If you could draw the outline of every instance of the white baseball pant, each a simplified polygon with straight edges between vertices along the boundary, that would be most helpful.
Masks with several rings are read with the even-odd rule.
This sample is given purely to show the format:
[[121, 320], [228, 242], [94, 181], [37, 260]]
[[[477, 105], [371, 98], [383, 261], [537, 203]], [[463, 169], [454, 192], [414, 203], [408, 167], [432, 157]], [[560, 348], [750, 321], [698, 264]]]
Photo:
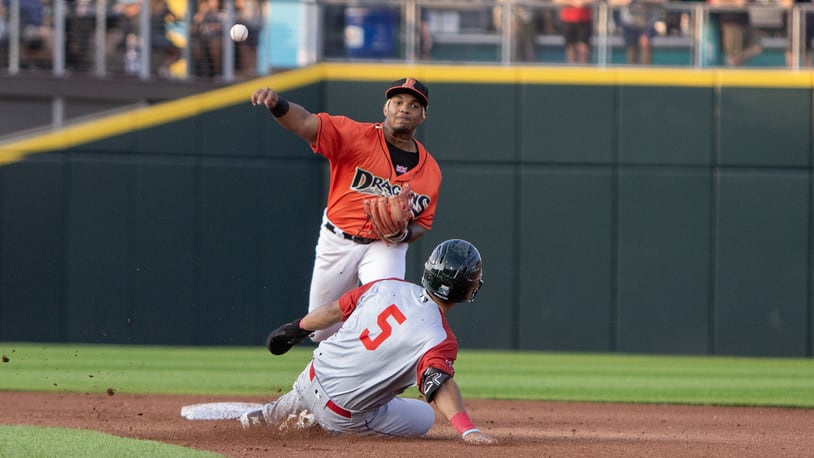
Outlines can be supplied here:
[[[388, 246], [385, 242], [380, 240], [367, 244], [361, 244], [345, 238], [341, 235], [331, 231], [326, 226], [328, 218], [324, 215], [320, 227], [319, 236], [315, 251], [315, 259], [310, 288], [308, 312], [312, 311], [320, 306], [338, 299], [343, 294], [361, 284], [384, 278], [394, 278], [405, 279], [407, 243], [401, 243]], [[315, 332], [312, 338], [313, 342], [320, 342], [334, 333], [342, 324], [337, 322], [333, 327]]]
[[314, 415], [318, 424], [326, 431], [337, 433], [349, 433], [365, 435], [381, 435], [405, 437], [420, 437], [426, 435], [434, 422], [434, 409], [423, 400], [396, 397], [381, 407], [370, 411], [350, 412], [335, 404], [326, 394], [311, 370], [310, 363], [293, 384], [292, 391], [280, 397], [270, 411], [267, 420], [272, 425], [276, 425], [288, 418], [289, 415], [296, 415], [305, 408]]

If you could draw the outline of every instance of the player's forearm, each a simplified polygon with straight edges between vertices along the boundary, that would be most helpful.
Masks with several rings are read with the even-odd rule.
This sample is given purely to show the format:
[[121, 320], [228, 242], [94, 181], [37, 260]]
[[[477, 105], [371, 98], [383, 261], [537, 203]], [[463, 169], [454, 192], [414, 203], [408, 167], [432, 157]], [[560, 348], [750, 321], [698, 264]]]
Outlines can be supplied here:
[[300, 328], [314, 331], [312, 330], [320, 330], [325, 329], [340, 321], [342, 316], [342, 311], [337, 301], [332, 302], [322, 306], [307, 314], [300, 322]]
[[289, 101], [282, 97], [275, 91], [267, 87], [256, 89], [251, 97], [251, 102], [253, 106], [265, 106], [274, 117], [277, 122], [285, 128], [303, 138], [311, 144], [315, 142], [319, 124], [318, 117], [307, 110], [298, 104]]
[[465, 408], [462, 396], [459, 387], [453, 378], [451, 378], [439, 388], [433, 399], [432, 403], [440, 413], [444, 415], [449, 420], [455, 415], [461, 412], [465, 412]]
[[461, 393], [459, 388], [453, 379], [449, 379], [439, 388], [433, 399], [432, 403], [436, 408], [440, 412], [447, 418], [464, 441], [474, 444], [483, 445], [494, 444], [498, 442], [496, 439], [489, 435], [480, 431], [474, 424], [466, 411]]
[[285, 101], [288, 105], [288, 110], [283, 116], [275, 116], [275, 120], [283, 127], [302, 138], [311, 144], [315, 143], [318, 126], [318, 120], [317, 116], [310, 112], [300, 105], [293, 102]]
[[415, 242], [423, 236], [426, 231], [426, 229], [418, 223], [413, 222], [408, 225], [409, 233], [409, 238], [405, 239], [404, 242], [409, 243]]

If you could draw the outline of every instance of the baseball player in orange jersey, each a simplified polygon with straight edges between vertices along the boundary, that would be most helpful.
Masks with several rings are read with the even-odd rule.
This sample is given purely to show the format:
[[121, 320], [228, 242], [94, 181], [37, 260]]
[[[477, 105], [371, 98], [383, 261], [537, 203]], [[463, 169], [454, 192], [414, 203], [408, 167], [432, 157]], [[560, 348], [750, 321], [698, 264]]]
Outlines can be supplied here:
[[[429, 99], [427, 86], [412, 78], [405, 78], [394, 82], [385, 90], [384, 119], [381, 123], [358, 122], [347, 117], [322, 113], [314, 114], [296, 103], [287, 101], [271, 88], [258, 88], [251, 97], [252, 104], [266, 106], [279, 124], [307, 141], [315, 153], [323, 155], [330, 162], [330, 177], [329, 192], [317, 243], [309, 297], [309, 311], [337, 299], [343, 294], [361, 284], [384, 278], [404, 278], [406, 269], [406, 255], [408, 244], [417, 240], [432, 226], [442, 177], [439, 165], [422, 144], [414, 138], [415, 129], [426, 120]], [[410, 186], [412, 218], [402, 231], [386, 241], [374, 229], [364, 207], [364, 200], [380, 196], [400, 195], [406, 184]], [[314, 333], [311, 339], [318, 343], [337, 331], [341, 322], [331, 327]]]

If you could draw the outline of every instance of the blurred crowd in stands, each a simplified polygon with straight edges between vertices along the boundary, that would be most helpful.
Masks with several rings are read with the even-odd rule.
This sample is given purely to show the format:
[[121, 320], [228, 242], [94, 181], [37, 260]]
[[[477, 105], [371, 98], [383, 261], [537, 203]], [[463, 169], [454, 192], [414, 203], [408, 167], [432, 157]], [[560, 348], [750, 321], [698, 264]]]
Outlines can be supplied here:
[[[65, 68], [68, 73], [95, 72], [97, 55], [102, 55], [104, 74], [127, 75], [138, 75], [142, 73], [144, 47], [149, 43], [149, 74], [161, 78], [214, 77], [222, 74], [225, 18], [222, 0], [199, 0], [189, 19], [185, 21], [188, 5], [187, 0], [111, 0], [103, 5], [102, 12], [95, 0], [67, 0], [63, 3], [65, 10], [64, 33], [64, 56]], [[19, 12], [18, 43], [19, 66], [21, 70], [50, 70], [53, 64], [56, 27], [54, 23], [54, 0], [17, 0]], [[249, 38], [245, 42], [228, 45], [234, 46], [234, 69], [237, 75], [249, 77], [256, 74], [256, 52], [259, 31], [262, 26], [261, 0], [234, 0], [234, 22], [244, 23], [250, 30]], [[0, 69], [8, 68], [11, 46], [13, 0], [0, 0]], [[148, 41], [142, 37], [142, 6], [148, 5]], [[184, 59], [184, 51], [189, 42], [189, 59]]]
[[[704, 60], [709, 66], [744, 66], [763, 54], [768, 42], [785, 55], [782, 66], [811, 66], [810, 48], [814, 27], [810, 0], [709, 0], [705, 1], [625, 0], [454, 0], [382, 1], [380, 9], [392, 15], [374, 15], [375, 8], [368, 5], [362, 12], [354, 2], [312, 0], [301, 4], [316, 8], [318, 20], [286, 25], [293, 41], [302, 35], [297, 28], [320, 26], [311, 33], [318, 38], [316, 60], [354, 58], [406, 60], [455, 60], [456, 48], [462, 50], [489, 43], [508, 56], [508, 62], [535, 63], [596, 64], [600, 37], [605, 37], [624, 57], [621, 62], [609, 58], [605, 63], [635, 65], [670, 64], [654, 61], [654, 43], [677, 43], [691, 52], [710, 47], [713, 58]], [[247, 78], [271, 72], [267, 59], [258, 59], [258, 53], [267, 53], [260, 38], [273, 13], [269, 0], [111, 0], [63, 0], [64, 27], [55, 25], [56, 0], [0, 0], [0, 72], [49, 71], [54, 68], [55, 46], [63, 46], [65, 74], [89, 73], [170, 79], [221, 78], [228, 65], [235, 78]], [[248, 41], [233, 44], [227, 35], [232, 23], [244, 23], [250, 30]], [[355, 52], [348, 46], [364, 46], [367, 40], [379, 40], [363, 52]], [[700, 35], [710, 42], [700, 46], [694, 43]], [[414, 43], [414, 51], [405, 51], [404, 43]], [[365, 24], [366, 16], [379, 23]], [[696, 27], [704, 27], [704, 34], [695, 33]], [[407, 30], [406, 24], [415, 24], [415, 31]], [[548, 57], [561, 52], [562, 60]]]

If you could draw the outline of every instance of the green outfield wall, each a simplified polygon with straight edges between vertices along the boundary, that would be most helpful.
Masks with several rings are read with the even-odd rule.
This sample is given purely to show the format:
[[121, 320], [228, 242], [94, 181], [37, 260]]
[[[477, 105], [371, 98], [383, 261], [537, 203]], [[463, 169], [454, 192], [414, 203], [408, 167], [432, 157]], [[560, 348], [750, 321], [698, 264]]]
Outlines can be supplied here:
[[409, 249], [408, 278], [418, 282], [423, 259], [437, 242], [463, 237], [478, 245], [484, 257], [486, 283], [475, 304], [463, 304], [450, 317], [462, 347], [599, 352], [812, 356], [814, 320], [812, 108], [811, 72], [712, 70], [471, 67], [326, 64], [240, 84], [0, 146], [0, 341], [261, 345], [268, 330], [305, 312], [310, 271], [326, 190], [326, 163], [298, 138], [277, 126], [269, 114], [248, 103], [254, 87], [271, 86], [310, 109], [379, 122], [387, 82], [410, 74], [430, 86], [429, 117], [417, 134], [441, 163], [444, 179], [434, 229]]

